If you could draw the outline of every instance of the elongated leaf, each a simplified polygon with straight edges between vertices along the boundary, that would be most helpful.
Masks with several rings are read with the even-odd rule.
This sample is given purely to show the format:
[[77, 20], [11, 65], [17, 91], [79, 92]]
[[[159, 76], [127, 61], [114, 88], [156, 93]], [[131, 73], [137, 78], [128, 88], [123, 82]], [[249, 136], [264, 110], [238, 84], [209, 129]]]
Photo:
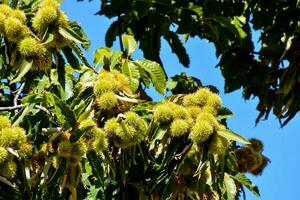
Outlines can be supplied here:
[[58, 31], [64, 38], [68, 39], [77, 43], [79, 43], [84, 44], [89, 42], [85, 40], [79, 36], [76, 32], [71, 29], [67, 27], [60, 26], [58, 30]]
[[107, 47], [112, 47], [113, 43], [115, 40], [119, 32], [119, 30], [118, 21], [114, 21], [110, 26], [107, 31], [105, 37], [105, 43]]
[[92, 150], [87, 153], [87, 157], [91, 166], [93, 171], [98, 179], [102, 182], [104, 177], [102, 176], [104, 176], [104, 172], [98, 157], [95, 151], [93, 150]]
[[149, 78], [149, 73], [142, 69], [140, 69], [141, 79], [142, 83], [147, 87], [145, 88], [149, 88], [151, 83], [150, 76]]
[[231, 177], [239, 182], [247, 188], [255, 195], [258, 197], [260, 196], [260, 194], [257, 186], [253, 184], [252, 183], [244, 174], [240, 173], [236, 174], [235, 176], [231, 176]]
[[158, 63], [148, 60], [138, 60], [134, 62], [136, 64], [149, 73], [150, 77], [154, 87], [160, 94], [164, 94], [165, 93], [166, 85], [166, 77], [164, 72], [162, 68]]
[[136, 42], [133, 36], [131, 35], [122, 35], [122, 42], [125, 48], [126, 52], [128, 56], [132, 55], [132, 54], [135, 50], [137, 46]]
[[76, 129], [73, 133], [70, 138], [70, 142], [73, 143], [77, 142], [80, 138], [82, 136], [89, 131], [95, 126], [93, 125], [86, 127], [83, 129]]
[[56, 66], [57, 64], [57, 69], [58, 81], [61, 86], [62, 86], [63, 91], [64, 93], [66, 81], [65, 72], [65, 62], [63, 56], [59, 53], [56, 54], [57, 58], [57, 61]]
[[[214, 17], [210, 17], [209, 19], [218, 23], [223, 27], [227, 29], [238, 37], [239, 40], [243, 38], [244, 37], [242, 28], [234, 25], [226, 18], [221, 16], [212, 16]], [[239, 28], [240, 30], [237, 29]], [[241, 34], [243, 35], [240, 35]]]
[[235, 133], [232, 131], [227, 129], [225, 130], [219, 130], [217, 133], [223, 137], [228, 139], [229, 140], [240, 142], [246, 144], [250, 144], [250, 142], [246, 139], [236, 133]]
[[233, 116], [234, 114], [233, 115], [232, 111], [225, 107], [221, 107], [218, 111], [218, 120], [226, 119]]
[[61, 176], [62, 178], [63, 173], [64, 174], [66, 166], [66, 160], [64, 159], [62, 159], [57, 169], [53, 175], [50, 179], [45, 185], [47, 187], [54, 185]]
[[11, 84], [17, 82], [19, 82], [24, 75], [31, 69], [33, 62], [33, 60], [27, 61], [26, 59], [22, 59], [21, 63], [19, 67], [19, 71], [18, 69], [16, 76], [11, 82]]
[[76, 121], [76, 117], [74, 112], [70, 108], [68, 104], [60, 99], [60, 98], [55, 95], [56, 94], [47, 93], [48, 100], [51, 105], [53, 105], [57, 107], [61, 110], [61, 113], [55, 113], [58, 115], [63, 115], [65, 120], [68, 122], [69, 127], [71, 127], [75, 125]]
[[130, 87], [133, 92], [134, 92], [138, 89], [140, 81], [140, 73], [138, 67], [131, 62], [132, 61], [125, 60], [122, 66], [122, 72], [129, 77], [130, 83]]
[[64, 49], [63, 47], [63, 52], [65, 56], [66, 57], [69, 64], [75, 69], [80, 69], [80, 65], [79, 61], [76, 57], [72, 52], [72, 49], [69, 47], [65, 47]]
[[237, 189], [234, 181], [230, 176], [229, 174], [225, 173], [224, 176], [224, 184], [226, 188], [227, 199], [230, 200], [235, 200], [235, 197], [237, 193]]
[[171, 31], [168, 31], [164, 36], [164, 37], [169, 44], [172, 50], [177, 56], [179, 59], [180, 63], [181, 63], [186, 67], [188, 67], [190, 63], [190, 60], [185, 48], [182, 43], [178, 36], [178, 35]]
[[34, 104], [26, 104], [14, 117], [12, 120], [14, 126], [16, 126], [20, 124], [24, 118], [30, 111], [34, 106]]

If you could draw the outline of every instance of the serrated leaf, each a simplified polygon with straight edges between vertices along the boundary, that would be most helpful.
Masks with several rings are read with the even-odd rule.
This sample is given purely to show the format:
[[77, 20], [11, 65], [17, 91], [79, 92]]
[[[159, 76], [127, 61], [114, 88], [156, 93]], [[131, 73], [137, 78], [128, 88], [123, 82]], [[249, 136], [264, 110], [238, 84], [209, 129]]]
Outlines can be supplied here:
[[132, 61], [125, 60], [122, 65], [122, 72], [129, 77], [130, 83], [130, 87], [133, 92], [134, 92], [138, 89], [140, 81], [140, 73], [138, 67], [131, 62]]
[[221, 136], [229, 140], [240, 142], [244, 144], [250, 144], [250, 142], [249, 141], [238, 134], [233, 132], [233, 131], [226, 129], [224, 130], [219, 130], [217, 133]]
[[19, 67], [19, 71], [18, 69], [16, 76], [11, 82], [11, 84], [17, 82], [19, 82], [24, 75], [31, 69], [33, 62], [33, 60], [29, 61], [27, 61], [27, 60], [23, 58]]
[[69, 40], [74, 41], [74, 42], [84, 44], [89, 42], [87, 41], [82, 38], [74, 31], [70, 28], [61, 26], [58, 28], [58, 32], [65, 38]]
[[118, 21], [114, 21], [110, 26], [107, 31], [105, 37], [105, 43], [107, 47], [112, 47], [113, 43], [115, 40], [119, 32], [119, 30]]
[[182, 64], [186, 67], [188, 67], [190, 63], [190, 60], [185, 48], [182, 43], [177, 34], [171, 31], [169, 31], [164, 34], [164, 37], [169, 44], [172, 50], [177, 56], [181, 64]]
[[75, 69], [80, 69], [80, 65], [79, 61], [73, 53], [71, 48], [67, 46], [68, 47], [66, 47], [62, 49], [65, 56], [69, 64]]
[[260, 194], [257, 186], [253, 184], [252, 183], [245, 175], [241, 173], [237, 173], [235, 176], [231, 176], [231, 177], [239, 182], [247, 188], [255, 195], [258, 197], [260, 196]]
[[160, 94], [164, 94], [165, 93], [166, 85], [166, 77], [164, 72], [162, 68], [158, 63], [148, 60], [138, 60], [134, 62], [136, 64], [144, 70], [149, 73], [152, 83], [154, 87]]
[[149, 73], [145, 71], [145, 70], [140, 68], [141, 79], [142, 83], [147, 87], [145, 88], [149, 88], [151, 83], [150, 76], [149, 78]]
[[126, 51], [127, 55], [129, 56], [133, 55], [132, 54], [135, 50], [137, 46], [136, 42], [133, 36], [131, 35], [122, 35], [122, 42]]
[[67, 163], [65, 159], [63, 158], [60, 163], [57, 169], [54, 173], [53, 175], [50, 179], [45, 185], [47, 187], [54, 185], [60, 177], [62, 177], [65, 171], [66, 167], [66, 163]]
[[[238, 31], [244, 31], [241, 29], [243, 28], [233, 25], [227, 18], [220, 16], [212, 16], [214, 17], [210, 17], [209, 19], [218, 23], [223, 27], [227, 29], [234, 34], [240, 39], [241, 39], [245, 36], [243, 34], [241, 35], [242, 32], [241, 33]], [[240, 29], [242, 30], [238, 30], [238, 28]]]
[[52, 105], [53, 105], [61, 110], [61, 113], [56, 113], [58, 112], [55, 108], [55, 114], [58, 115], [63, 115], [65, 120], [68, 122], [68, 127], [71, 127], [75, 125], [76, 121], [76, 117], [74, 112], [70, 108], [68, 104], [60, 99], [60, 98], [55, 95], [56, 94], [47, 93], [46, 95], [49, 103]]

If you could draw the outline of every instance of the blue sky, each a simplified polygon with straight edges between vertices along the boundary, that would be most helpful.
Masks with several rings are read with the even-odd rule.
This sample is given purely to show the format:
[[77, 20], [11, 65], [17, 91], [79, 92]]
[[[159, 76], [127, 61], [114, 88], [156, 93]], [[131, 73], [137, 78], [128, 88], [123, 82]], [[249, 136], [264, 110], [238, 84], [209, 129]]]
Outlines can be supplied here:
[[[278, 121], [272, 116], [266, 121], [261, 122], [255, 127], [255, 120], [258, 114], [256, 110], [257, 99], [246, 101], [242, 99], [241, 91], [237, 91], [229, 94], [224, 94], [224, 80], [219, 69], [215, 67], [218, 62], [215, 52], [213, 44], [197, 39], [192, 39], [187, 42], [186, 46], [191, 59], [191, 63], [190, 68], [186, 69], [180, 65], [176, 57], [164, 41], [161, 52], [162, 59], [167, 71], [168, 75], [174, 75], [184, 71], [189, 75], [192, 75], [200, 79], [204, 85], [214, 85], [220, 90], [223, 104], [228, 107], [234, 112], [235, 116], [227, 121], [230, 128], [247, 138], [254, 137], [261, 139], [265, 145], [264, 154], [271, 159], [271, 163], [265, 170], [262, 176], [258, 177], [249, 176], [253, 182], [259, 186], [261, 198], [257, 198], [248, 192], [247, 196], [247, 200], [254, 200], [261, 199], [265, 200], [284, 199], [295, 200], [299, 199], [298, 193], [300, 178], [300, 158], [297, 154], [300, 144], [300, 134], [297, 128], [300, 123], [300, 118], [298, 114], [285, 128], [280, 128]], [[93, 59], [93, 51], [98, 48], [105, 46], [104, 37], [106, 31], [110, 24], [110, 22], [107, 18], [94, 15], [99, 9], [100, 5], [99, 1], [95, 0], [89, 3], [88, 0], [78, 3], [74, 0], [63, 1], [62, 10], [66, 12], [71, 20], [77, 21], [85, 30], [92, 43], [91, 47], [86, 55], [91, 63]], [[142, 53], [138, 50], [134, 56], [138, 58], [142, 58]], [[155, 99], [161, 98], [158, 94], [152, 93]], [[115, 43], [114, 49], [118, 49], [118, 42]]]

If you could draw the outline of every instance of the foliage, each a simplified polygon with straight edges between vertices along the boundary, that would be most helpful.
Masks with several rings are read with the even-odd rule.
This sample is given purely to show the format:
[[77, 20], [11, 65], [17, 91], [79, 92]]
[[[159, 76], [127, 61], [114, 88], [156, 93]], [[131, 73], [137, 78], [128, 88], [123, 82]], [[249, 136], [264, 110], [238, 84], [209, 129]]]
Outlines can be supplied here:
[[226, 127], [226, 119], [233, 114], [228, 108], [223, 107], [220, 98], [212, 86], [203, 87], [198, 79], [182, 74], [169, 79], [168, 86], [170, 95], [160, 102], [153, 102], [144, 89], [152, 85], [159, 94], [167, 94], [167, 79], [162, 67], [159, 63], [146, 59], [133, 60], [131, 56], [137, 46], [133, 35], [122, 35], [123, 51], [114, 51], [106, 47], [95, 50], [94, 67], [90, 66], [80, 50], [88, 48], [89, 42], [82, 29], [76, 22], [68, 21], [66, 16], [59, 8], [59, 4], [54, 0], [29, 0], [17, 1], [13, 0], [9, 5], [3, 2], [0, 6], [3, 24], [16, 25], [14, 29], [7, 25], [1, 26], [0, 73], [0, 199], [159, 199], [238, 199], [244, 186], [258, 196], [258, 188], [244, 175], [248, 172], [259, 176], [269, 161], [262, 153], [263, 147], [262, 143], [255, 139], [249, 141]]
[[[299, 1], [293, 0], [286, 1], [276, 0], [254, 0], [238, 1], [230, 0], [226, 1], [220, 0], [211, 1], [207, 0], [200, 1], [164, 0], [102, 0], [101, 7], [98, 14], [111, 18], [118, 18], [111, 25], [107, 32], [106, 45], [111, 46], [118, 34], [126, 33], [134, 35], [144, 53], [145, 58], [157, 61], [162, 64], [159, 55], [162, 37], [168, 42], [172, 50], [177, 56], [179, 60], [186, 68], [189, 64], [189, 57], [183, 45], [182, 39], [187, 40], [191, 37], [198, 37], [202, 39], [206, 39], [214, 44], [216, 48], [216, 55], [220, 58], [219, 66], [225, 79], [225, 92], [231, 92], [242, 88], [244, 98], [258, 97], [259, 101], [257, 108], [259, 115], [256, 122], [263, 118], [267, 119], [271, 110], [284, 127], [299, 111], [299, 71], [298, 64], [299, 60], [298, 51], [299, 30], [298, 26], [299, 16]], [[256, 39], [255, 34], [259, 35], [260, 43], [255, 49]]]

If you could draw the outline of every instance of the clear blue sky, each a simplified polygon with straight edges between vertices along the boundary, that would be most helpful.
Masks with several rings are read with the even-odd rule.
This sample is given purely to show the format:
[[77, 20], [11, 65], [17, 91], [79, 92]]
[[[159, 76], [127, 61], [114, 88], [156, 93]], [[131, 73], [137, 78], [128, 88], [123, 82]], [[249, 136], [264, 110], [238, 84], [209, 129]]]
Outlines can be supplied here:
[[[271, 163], [265, 170], [262, 176], [258, 177], [249, 176], [253, 182], [259, 186], [261, 194], [261, 198], [257, 198], [251, 194], [247, 193], [247, 200], [254, 200], [258, 199], [267, 200], [275, 200], [280, 199], [295, 200], [300, 199], [298, 193], [300, 178], [300, 156], [297, 154], [300, 147], [300, 134], [299, 130], [300, 118], [298, 114], [286, 127], [280, 128], [278, 121], [272, 116], [266, 121], [261, 122], [255, 127], [255, 120], [258, 114], [256, 110], [257, 98], [246, 102], [242, 98], [241, 91], [237, 91], [229, 94], [224, 94], [224, 80], [219, 69], [215, 67], [218, 61], [215, 55], [214, 46], [206, 41], [201, 41], [198, 39], [192, 39], [186, 44], [191, 60], [191, 67], [186, 69], [180, 65], [175, 55], [174, 56], [166, 43], [163, 43], [161, 53], [162, 59], [167, 71], [168, 75], [174, 75], [184, 71], [188, 74], [200, 78], [205, 85], [210, 84], [216, 86], [220, 90], [224, 105], [228, 107], [235, 113], [234, 117], [228, 120], [229, 127], [247, 138], [254, 137], [261, 139], [265, 145], [264, 154], [271, 159]], [[62, 10], [66, 12], [71, 20], [77, 21], [85, 30], [92, 43], [90, 50], [86, 53], [88, 60], [93, 61], [93, 51], [98, 48], [105, 46], [104, 37], [110, 22], [107, 18], [94, 15], [99, 9], [100, 5], [99, 0], [95, 0], [89, 3], [88, 0], [79, 3], [74, 0], [66, 0], [62, 5]], [[142, 57], [142, 52], [138, 52], [133, 56]], [[155, 99], [161, 98], [158, 95], [153, 93]], [[114, 49], [118, 49], [118, 41], [114, 47]]]

